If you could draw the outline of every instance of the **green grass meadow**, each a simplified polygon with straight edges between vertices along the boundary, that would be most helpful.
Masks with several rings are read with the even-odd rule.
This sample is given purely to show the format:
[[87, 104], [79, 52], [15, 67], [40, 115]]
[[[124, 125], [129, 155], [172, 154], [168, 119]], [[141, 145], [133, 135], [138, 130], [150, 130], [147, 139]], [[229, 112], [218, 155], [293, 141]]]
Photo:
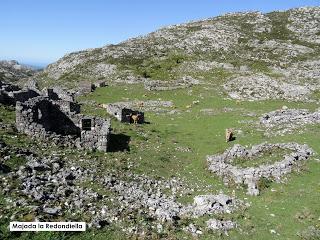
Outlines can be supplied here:
[[[307, 126], [303, 133], [297, 133], [284, 136], [266, 137], [263, 130], [257, 123], [259, 118], [263, 113], [281, 108], [284, 105], [290, 107], [314, 110], [319, 106], [315, 103], [291, 102], [282, 101], [240, 102], [226, 99], [224, 94], [208, 85], [200, 85], [189, 88], [172, 91], [148, 92], [140, 84], [128, 85], [122, 84], [99, 88], [94, 92], [78, 99], [82, 104], [83, 113], [108, 117], [106, 111], [98, 106], [98, 104], [121, 101], [142, 100], [161, 100], [172, 101], [174, 105], [171, 110], [176, 112], [171, 114], [165, 113], [145, 112], [146, 120], [150, 124], [134, 125], [119, 123], [112, 117], [112, 128], [114, 134], [123, 134], [130, 138], [129, 150], [104, 154], [94, 153], [86, 153], [95, 160], [101, 171], [113, 169], [120, 171], [130, 171], [155, 177], [179, 177], [196, 191], [190, 196], [184, 196], [177, 199], [183, 203], [191, 202], [194, 195], [203, 194], [216, 194], [221, 190], [227, 194], [231, 194], [234, 190], [237, 197], [251, 204], [246, 210], [223, 217], [233, 219], [238, 223], [238, 228], [230, 232], [228, 236], [205, 231], [199, 238], [204, 239], [314, 239], [308, 235], [308, 228], [312, 226], [319, 230], [320, 224], [320, 183], [319, 179], [320, 165], [318, 153], [320, 149], [320, 125]], [[264, 142], [289, 142], [307, 143], [316, 153], [300, 170], [287, 176], [283, 183], [273, 183], [256, 197], [245, 195], [246, 190], [240, 186], [225, 186], [220, 178], [215, 176], [207, 170], [206, 156], [221, 153], [227, 148], [237, 143], [247, 146]], [[122, 239], [127, 237], [114, 225], [101, 230], [90, 230], [82, 234], [50, 233], [39, 233], [9, 234], [6, 228], [8, 223], [1, 220], [0, 238], [5, 239]], [[14, 121], [14, 110], [1, 107], [1, 119], [10, 123]], [[225, 128], [234, 128], [237, 132], [235, 141], [226, 143], [224, 138]], [[173, 231], [168, 239], [194, 239], [192, 236], [181, 231]], [[13, 145], [19, 145], [19, 141], [12, 141], [7, 130], [1, 130], [1, 138]], [[124, 167], [129, 161], [134, 165], [129, 170]], [[25, 136], [17, 134], [22, 143], [27, 140]], [[5, 207], [4, 199], [0, 195], [0, 206]], [[160, 235], [154, 235], [152, 239], [161, 239]], [[178, 150], [182, 148], [189, 150], [185, 152]], [[200, 103], [193, 104], [193, 100]]]

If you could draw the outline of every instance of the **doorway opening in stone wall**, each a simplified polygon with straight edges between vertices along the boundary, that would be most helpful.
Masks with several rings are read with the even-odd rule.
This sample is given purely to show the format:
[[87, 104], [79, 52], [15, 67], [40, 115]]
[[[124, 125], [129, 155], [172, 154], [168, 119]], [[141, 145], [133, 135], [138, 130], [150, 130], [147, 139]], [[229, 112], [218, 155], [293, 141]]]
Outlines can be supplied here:
[[91, 131], [92, 124], [92, 120], [90, 119], [82, 119], [82, 130], [89, 131]]

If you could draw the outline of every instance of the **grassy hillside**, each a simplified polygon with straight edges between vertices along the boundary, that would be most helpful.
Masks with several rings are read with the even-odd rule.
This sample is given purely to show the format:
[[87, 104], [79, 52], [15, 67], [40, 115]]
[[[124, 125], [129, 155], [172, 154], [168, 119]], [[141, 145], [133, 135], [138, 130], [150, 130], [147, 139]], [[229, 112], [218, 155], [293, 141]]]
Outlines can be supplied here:
[[[206, 156], [222, 152], [228, 147], [236, 143], [247, 145], [257, 144], [263, 142], [285, 142], [292, 141], [309, 144], [316, 152], [320, 151], [318, 142], [319, 136], [319, 126], [308, 126], [306, 131], [289, 135], [269, 138], [264, 136], [262, 130], [257, 127], [255, 123], [261, 114], [285, 106], [315, 110], [319, 105], [310, 103], [277, 101], [253, 102], [239, 102], [223, 99], [218, 92], [208, 87], [200, 86], [173, 91], [146, 92], [141, 85], [120, 85], [101, 88], [93, 93], [78, 99], [84, 102], [83, 112], [103, 116], [108, 116], [104, 110], [97, 107], [97, 103], [109, 103], [121, 100], [169, 100], [174, 103], [173, 114], [163, 113], [146, 112], [146, 120], [151, 124], [137, 125], [122, 124], [112, 119], [112, 126], [115, 134], [123, 134], [130, 138], [129, 151], [117, 151], [105, 154], [85, 153], [89, 165], [83, 165], [92, 168], [98, 167], [101, 174], [112, 171], [128, 171], [155, 177], [179, 177], [190, 187], [195, 190], [191, 195], [183, 196], [177, 199], [182, 202], [191, 202], [193, 196], [206, 193], [216, 193], [222, 190], [230, 195], [234, 190], [237, 197], [247, 201], [252, 205], [246, 210], [222, 217], [233, 218], [238, 224], [238, 228], [230, 232], [229, 239], [315, 239], [319, 230], [319, 219], [320, 209], [317, 201], [320, 196], [318, 176], [320, 165], [317, 154], [306, 163], [302, 171], [290, 174], [283, 184], [269, 183], [259, 197], [246, 196], [245, 189], [234, 186], [226, 187], [220, 178], [215, 176], [207, 170]], [[80, 234], [67, 234], [41, 233], [32, 235], [32, 239], [91, 239], [94, 233], [95, 239], [121, 239], [125, 237], [116, 224], [108, 226], [101, 230], [93, 230]], [[1, 129], [1, 138], [13, 146], [37, 146], [38, 144], [13, 131]], [[69, 162], [77, 161], [77, 156], [83, 156], [84, 152], [76, 152], [52, 146], [44, 150], [38, 149], [39, 154], [43, 153], [48, 154], [52, 153], [69, 156]], [[153, 232], [150, 236], [155, 239], [161, 238], [170, 239], [192, 239], [191, 235], [179, 230], [171, 230], [164, 234], [157, 234]], [[2, 219], [2, 225], [1, 229], [2, 239], [25, 239], [30, 238], [31, 234], [10, 234], [6, 228], [8, 220]], [[237, 132], [235, 141], [228, 143], [224, 142], [224, 129], [232, 126]], [[14, 119], [13, 109], [1, 108], [3, 123], [13, 123]], [[204, 231], [199, 239], [226, 238], [224, 234], [220, 236], [213, 232]], [[199, 226], [204, 226], [205, 217], [196, 221]], [[2, 215], [9, 213], [3, 208]], [[192, 104], [193, 100], [200, 103]], [[1, 197], [3, 206], [4, 208], [5, 203]], [[180, 151], [187, 148], [189, 151]], [[92, 188], [97, 186], [88, 186]]]

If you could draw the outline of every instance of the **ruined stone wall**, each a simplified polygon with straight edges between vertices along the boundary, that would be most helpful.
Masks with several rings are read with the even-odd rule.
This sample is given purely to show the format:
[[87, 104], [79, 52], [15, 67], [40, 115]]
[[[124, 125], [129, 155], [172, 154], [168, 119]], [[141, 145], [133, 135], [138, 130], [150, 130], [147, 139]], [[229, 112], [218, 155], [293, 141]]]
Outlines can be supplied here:
[[131, 109], [125, 104], [121, 103], [117, 104], [116, 103], [114, 104], [108, 104], [106, 108], [108, 113], [111, 115], [112, 115], [117, 118], [120, 122], [126, 122], [131, 123], [130, 114], [136, 115], [138, 114], [140, 115], [138, 123], [142, 124], [143, 122], [144, 124], [144, 113], [140, 111]]
[[24, 103], [18, 102], [16, 106], [16, 124], [18, 131], [23, 132], [27, 134], [44, 138], [50, 133], [61, 135], [72, 135], [76, 137], [80, 135], [80, 130], [74, 123], [71, 118], [67, 115], [61, 110], [59, 105], [53, 101], [51, 101], [44, 97], [37, 97], [31, 99]]
[[126, 108], [123, 108], [122, 111], [122, 122], [125, 122], [132, 123], [133, 120], [132, 120], [130, 116], [132, 113], [132, 115], [136, 115], [140, 114], [139, 115], [138, 123], [140, 124], [143, 124], [144, 122], [144, 113], [139, 111]]
[[[282, 176], [291, 172], [298, 163], [307, 160], [314, 152], [306, 145], [301, 145], [297, 143], [279, 143], [273, 144], [263, 143], [258, 145], [254, 145], [251, 149], [247, 149], [238, 144], [235, 145], [231, 148], [226, 150], [223, 154], [210, 156], [207, 157], [209, 168], [209, 170], [218, 175], [223, 177], [227, 181], [231, 180], [238, 184], [244, 184], [248, 186], [248, 195], [258, 195], [259, 193], [258, 184], [259, 180], [263, 177], [271, 180], [280, 181]], [[232, 164], [234, 159], [238, 157], [251, 159], [258, 156], [266, 151], [274, 150], [275, 149], [284, 149], [291, 150], [292, 153], [283, 156], [283, 159], [268, 165], [263, 164], [257, 167], [242, 168]]]
[[64, 88], [59, 87], [55, 86], [57, 87], [50, 88], [46, 88], [42, 90], [42, 95], [46, 96], [51, 99], [54, 100], [63, 100], [67, 101], [74, 102], [74, 97], [72, 93], [68, 91], [63, 89]]
[[[52, 100], [46, 97], [39, 97], [33, 98], [24, 103], [18, 102], [16, 106], [16, 124], [18, 131], [34, 137], [51, 140], [54, 139], [62, 143], [68, 141], [68, 145], [73, 145], [79, 148], [92, 150], [96, 149], [102, 151], [107, 151], [110, 129], [110, 120], [96, 117], [85, 116], [81, 114], [78, 114], [78, 105], [75, 103], [61, 100], [57, 101]], [[89, 127], [82, 124], [86, 121], [89, 123]]]
[[193, 85], [182, 82], [175, 82], [161, 81], [155, 80], [153, 81], [146, 81], [144, 84], [145, 89], [149, 91], [159, 91], [174, 90], [183, 88], [187, 88]]
[[22, 89], [24, 90], [9, 92], [8, 95], [10, 97], [16, 102], [24, 102], [31, 98], [33, 98], [39, 96], [39, 93], [33, 90], [29, 89]]
[[191, 87], [191, 86], [199, 84], [199, 80], [193, 79], [193, 78], [189, 76], [186, 76], [181, 79], [174, 81], [170, 81], [152, 80], [145, 81], [144, 84], [145, 89], [149, 91], [157, 91], [174, 90], [178, 89]]
[[90, 80], [86, 80], [79, 82], [79, 83], [76, 89], [75, 90], [75, 95], [79, 96], [82, 95], [87, 94], [93, 91], [94, 89], [94, 85], [90, 82], [88, 81]]
[[[35, 89], [25, 89], [21, 90], [17, 86], [0, 82], [0, 103], [12, 105], [16, 104], [16, 126], [18, 131], [34, 137], [53, 141], [68, 146], [76, 146], [83, 149], [107, 151], [110, 129], [110, 121], [101, 118], [84, 116], [80, 114], [80, 105], [73, 101], [73, 95], [66, 91], [58, 87], [51, 89], [44, 89], [41, 96], [39, 91]], [[90, 126], [84, 129], [82, 122], [86, 119]]]
[[2, 90], [0, 90], [0, 102], [1, 104], [10, 105], [14, 105], [15, 102], [14, 101], [11, 97], [9, 97], [6, 91]]
[[[77, 115], [76, 117], [79, 125], [81, 129], [81, 133], [80, 142], [78, 142], [78, 144], [81, 148], [90, 149], [96, 149], [100, 151], [105, 151], [105, 153], [108, 149], [108, 145], [110, 129], [111, 124], [110, 123], [110, 119], [106, 120], [98, 117], [94, 117], [82, 116]], [[90, 120], [91, 124], [91, 129], [84, 129], [83, 125], [83, 121], [85, 121], [86, 120]]]
[[54, 102], [59, 105], [59, 106], [61, 110], [62, 111], [66, 113], [66, 114], [75, 113], [80, 113], [80, 105], [78, 103], [69, 101], [62, 100], [58, 100]]
[[320, 109], [318, 109], [314, 112], [310, 112], [309, 110], [305, 109], [289, 109], [285, 106], [283, 106], [283, 109], [272, 111], [264, 114], [260, 117], [259, 122], [260, 126], [263, 126], [266, 130], [264, 135], [268, 136], [272, 136], [288, 134], [295, 132], [295, 130], [300, 129], [302, 130], [304, 126], [308, 125], [319, 124], [320, 122]]
[[32, 90], [39, 91], [39, 89], [40, 89], [38, 84], [36, 80], [31, 79], [29, 80], [24, 84], [24, 88], [30, 89]]
[[21, 90], [20, 87], [19, 87], [15, 85], [7, 84], [3, 84], [1, 87], [2, 90], [8, 92], [14, 91], [18, 91]]
[[39, 96], [39, 94], [36, 90], [28, 89], [26, 88], [21, 90], [19, 87], [8, 83], [1, 82], [0, 85], [0, 103], [8, 105], [14, 105], [16, 102], [21, 101], [19, 102], [24, 102], [31, 98], [38, 96]]
[[111, 115], [115, 117], [117, 120], [122, 121], [123, 117], [122, 119], [122, 107], [120, 105], [112, 104], [108, 104], [106, 108], [107, 112]]

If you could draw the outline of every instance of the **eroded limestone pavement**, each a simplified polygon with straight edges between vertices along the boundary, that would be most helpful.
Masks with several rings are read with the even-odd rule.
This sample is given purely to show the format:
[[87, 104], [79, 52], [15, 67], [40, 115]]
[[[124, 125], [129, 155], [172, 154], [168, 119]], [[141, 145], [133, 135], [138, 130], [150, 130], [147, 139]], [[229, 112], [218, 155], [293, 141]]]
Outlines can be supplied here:
[[[2, 191], [6, 200], [6, 210], [13, 210], [12, 220], [27, 214], [32, 215], [33, 219], [44, 220], [52, 219], [61, 216], [67, 220], [76, 220], [85, 213], [89, 227], [99, 228], [114, 223], [126, 228], [131, 225], [130, 231], [138, 234], [135, 223], [139, 216], [144, 216], [154, 220], [154, 225], [159, 231], [167, 225], [178, 224], [180, 219], [192, 219], [206, 215], [213, 216], [217, 214], [228, 214], [248, 206], [244, 202], [221, 193], [217, 195], [200, 195], [195, 197], [193, 204], [182, 204], [177, 201], [177, 194], [187, 195], [190, 190], [178, 179], [153, 179], [147, 176], [128, 173], [121, 175], [114, 173], [106, 173], [102, 176], [94, 169], [88, 169], [69, 163], [56, 154], [48, 157], [40, 157], [32, 152], [9, 148], [5, 143], [1, 141], [1, 155], [7, 155], [11, 151], [20, 152], [20, 157], [24, 157], [27, 162], [17, 169], [11, 169], [5, 164], [9, 157], [4, 157], [0, 165], [2, 171], [6, 169], [8, 173], [1, 178]], [[208, 224], [209, 228], [219, 228], [226, 230], [226, 226], [217, 222], [214, 227], [212, 223]], [[20, 209], [29, 209], [22, 213]], [[201, 230], [197, 233], [201, 235]]]

